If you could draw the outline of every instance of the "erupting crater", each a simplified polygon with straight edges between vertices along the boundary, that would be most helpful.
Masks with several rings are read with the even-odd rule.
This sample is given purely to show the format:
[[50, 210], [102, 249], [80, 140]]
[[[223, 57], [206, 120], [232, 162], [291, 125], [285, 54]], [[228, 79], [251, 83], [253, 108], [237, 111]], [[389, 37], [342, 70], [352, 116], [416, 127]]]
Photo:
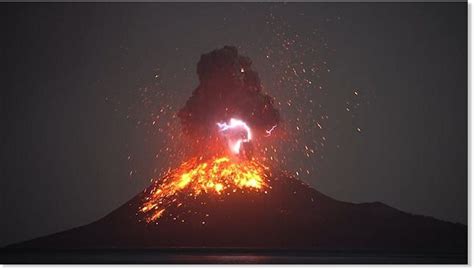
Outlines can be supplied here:
[[154, 186], [149, 193], [139, 211], [145, 213], [147, 222], [152, 222], [160, 218], [169, 206], [181, 207], [183, 203], [179, 198], [181, 194], [185, 194], [191, 197], [196, 197], [204, 193], [209, 194], [215, 194], [219, 196], [225, 196], [231, 193], [242, 192], [266, 192], [270, 187], [268, 181], [270, 174], [269, 168], [255, 160], [240, 159], [236, 157], [223, 156], [205, 160], [201, 157], [197, 158], [193, 158], [182, 164], [176, 169], [170, 172], [162, 179], [160, 183], [156, 182]]

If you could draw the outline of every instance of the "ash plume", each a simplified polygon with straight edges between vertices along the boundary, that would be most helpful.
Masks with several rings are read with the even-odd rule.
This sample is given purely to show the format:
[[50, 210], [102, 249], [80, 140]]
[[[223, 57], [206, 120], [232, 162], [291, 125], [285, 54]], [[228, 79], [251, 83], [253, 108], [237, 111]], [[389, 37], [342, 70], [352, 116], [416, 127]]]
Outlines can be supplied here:
[[238, 54], [237, 48], [230, 46], [224, 47], [202, 55], [197, 66], [197, 73], [199, 77], [199, 86], [195, 89], [183, 108], [177, 113], [184, 133], [195, 138], [208, 138], [212, 136], [217, 122], [226, 121], [234, 116], [247, 122], [255, 132], [262, 132], [278, 124], [280, 120], [279, 112], [274, 106], [272, 97], [262, 92], [262, 86], [257, 72], [252, 70], [250, 58]]

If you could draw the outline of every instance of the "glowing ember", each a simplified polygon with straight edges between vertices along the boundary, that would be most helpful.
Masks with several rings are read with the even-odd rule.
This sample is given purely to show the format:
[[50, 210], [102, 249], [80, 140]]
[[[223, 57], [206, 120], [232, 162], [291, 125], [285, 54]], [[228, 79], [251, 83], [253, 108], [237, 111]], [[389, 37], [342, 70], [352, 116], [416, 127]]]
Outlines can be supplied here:
[[219, 129], [224, 135], [228, 142], [229, 147], [232, 153], [236, 154], [240, 154], [240, 149], [243, 142], [248, 142], [252, 139], [252, 135], [250, 127], [243, 121], [235, 118], [231, 118], [229, 123], [217, 123]]
[[147, 215], [146, 221], [151, 222], [160, 218], [168, 207], [173, 206], [179, 207], [183, 203], [179, 200], [178, 195], [185, 194], [191, 196], [197, 196], [204, 193], [220, 196], [225, 195], [227, 190], [245, 190], [257, 192], [263, 191], [268, 185], [266, 180], [268, 176], [268, 168], [254, 160], [235, 160], [224, 156], [204, 161], [202, 158], [194, 158], [184, 163], [164, 177], [163, 181], [154, 186], [140, 209], [141, 212]]

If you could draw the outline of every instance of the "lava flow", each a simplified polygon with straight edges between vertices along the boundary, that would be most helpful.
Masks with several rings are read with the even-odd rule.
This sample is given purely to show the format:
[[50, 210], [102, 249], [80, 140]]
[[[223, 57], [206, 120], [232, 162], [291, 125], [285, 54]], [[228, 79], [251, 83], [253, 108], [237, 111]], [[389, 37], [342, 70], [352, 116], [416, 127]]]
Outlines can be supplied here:
[[146, 221], [151, 222], [156, 220], [162, 216], [168, 207], [173, 206], [180, 207], [182, 203], [177, 198], [179, 194], [185, 194], [195, 197], [203, 193], [210, 193], [218, 195], [224, 195], [233, 192], [244, 190], [260, 192], [264, 191], [269, 186], [266, 180], [268, 176], [268, 167], [254, 160], [240, 160], [234, 157], [224, 156], [205, 160], [201, 157], [192, 159], [184, 163], [164, 177], [160, 185], [153, 188], [140, 210], [147, 215]]

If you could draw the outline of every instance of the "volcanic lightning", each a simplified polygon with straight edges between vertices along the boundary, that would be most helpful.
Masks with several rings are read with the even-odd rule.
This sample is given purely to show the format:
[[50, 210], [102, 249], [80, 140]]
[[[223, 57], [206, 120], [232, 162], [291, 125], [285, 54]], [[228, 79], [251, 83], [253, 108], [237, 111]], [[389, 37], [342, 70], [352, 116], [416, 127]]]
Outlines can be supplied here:
[[250, 142], [252, 138], [252, 133], [250, 127], [243, 121], [239, 119], [231, 118], [229, 123], [221, 122], [223, 123], [217, 123], [218, 128], [219, 126], [219, 131], [223, 133], [228, 142], [229, 147], [232, 153], [239, 154], [242, 143], [246, 142]]
[[274, 125], [271, 129], [267, 130], [265, 130], [266, 135], [265, 136], [265, 137], [269, 137], [277, 126], [278, 125]]

